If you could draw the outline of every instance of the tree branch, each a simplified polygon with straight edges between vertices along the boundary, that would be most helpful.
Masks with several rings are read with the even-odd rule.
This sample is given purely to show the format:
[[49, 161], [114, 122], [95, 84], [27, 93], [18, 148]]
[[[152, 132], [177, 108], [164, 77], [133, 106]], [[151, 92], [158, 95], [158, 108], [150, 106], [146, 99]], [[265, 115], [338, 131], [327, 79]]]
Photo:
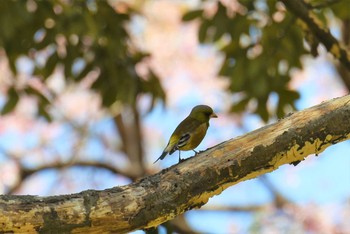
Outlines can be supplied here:
[[114, 121], [118, 130], [119, 134], [120, 134], [123, 145], [123, 149], [133, 167], [129, 168], [133, 170], [133, 173], [138, 173], [138, 176], [144, 176], [146, 173], [145, 167], [143, 161], [143, 156], [144, 154], [142, 144], [143, 140], [142, 139], [141, 129], [138, 110], [135, 104], [128, 106], [122, 107], [126, 110], [114, 117]]
[[323, 2], [310, 5], [312, 4], [307, 4], [311, 7], [310, 8], [314, 9], [318, 9], [322, 8], [329, 7], [332, 5], [336, 4], [342, 1], [343, 0], [326, 0]]
[[[343, 79], [342, 80], [348, 91], [350, 91], [350, 70], [346, 69], [346, 67], [341, 63], [337, 64], [336, 63], [336, 67], [341, 79]], [[346, 46], [350, 48], [350, 18], [347, 18], [342, 20], [342, 29], [341, 27], [342, 33], [342, 41]]]
[[332, 36], [328, 28], [326, 28], [313, 12], [309, 9], [307, 4], [302, 0], [281, 0], [290, 12], [291, 12], [303, 21], [307, 25], [310, 30], [332, 55], [336, 58], [350, 71], [350, 55], [346, 48], [340, 44], [336, 38]]
[[263, 204], [261, 205], [251, 205], [243, 206], [225, 205], [226, 206], [215, 205], [205, 206], [200, 209], [200, 211], [218, 211], [237, 212], [255, 212], [260, 211], [272, 204]]
[[274, 203], [275, 207], [280, 208], [281, 208], [287, 204], [291, 202], [279, 192], [276, 188], [266, 176], [267, 175], [261, 175], [263, 176], [259, 177], [260, 180], [271, 193], [274, 198]]
[[[24, 181], [33, 174], [34, 174], [43, 170], [52, 169], [60, 170], [61, 169], [73, 167], [90, 167], [107, 170], [115, 174], [120, 174], [118, 175], [124, 176], [132, 180], [136, 180], [138, 178], [138, 174], [133, 174], [133, 170], [128, 170], [117, 168], [111, 164], [101, 162], [85, 161], [75, 161], [73, 162], [57, 162], [55, 163], [42, 165], [31, 169], [20, 166], [20, 178], [16, 184], [15, 184], [10, 188], [6, 192], [6, 194], [12, 194], [16, 192], [22, 185], [23, 181]], [[20, 164], [19, 161], [18, 164]]]
[[227, 188], [242, 181], [254, 178], [277, 169], [279, 166], [303, 159], [310, 154], [318, 154], [324, 151], [327, 147], [350, 138], [350, 96], [344, 96], [291, 115], [280, 121], [231, 140], [224, 142], [193, 157], [158, 173], [126, 186], [117, 187], [101, 191], [89, 190], [77, 194], [47, 197], [4, 195], [0, 197], [0, 232], [67, 232], [82, 233], [91, 232], [98, 233], [109, 232], [124, 233], [139, 229], [144, 229], [154, 227], [183, 213], [188, 210], [201, 207], [207, 202], [209, 198], [220, 193]]
[[23, 168], [22, 171], [22, 180], [31, 175], [40, 171], [48, 169], [61, 169], [79, 166], [82, 167], [91, 167], [108, 170], [109, 171], [115, 174], [118, 174], [129, 178], [133, 180], [137, 178], [137, 175], [133, 174], [128, 171], [121, 169], [117, 168], [111, 164], [106, 163], [102, 162], [84, 161], [77, 161], [73, 162], [61, 162], [53, 163], [48, 165], [44, 165], [31, 169]]

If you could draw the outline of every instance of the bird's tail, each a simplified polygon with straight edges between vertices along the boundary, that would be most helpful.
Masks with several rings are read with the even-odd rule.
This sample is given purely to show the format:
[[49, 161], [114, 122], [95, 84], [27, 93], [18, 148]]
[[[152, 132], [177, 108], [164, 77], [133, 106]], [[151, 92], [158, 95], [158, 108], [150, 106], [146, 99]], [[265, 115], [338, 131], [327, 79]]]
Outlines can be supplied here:
[[163, 151], [163, 153], [161, 155], [153, 164], [157, 162], [159, 160], [163, 160], [168, 153], [167, 151]]

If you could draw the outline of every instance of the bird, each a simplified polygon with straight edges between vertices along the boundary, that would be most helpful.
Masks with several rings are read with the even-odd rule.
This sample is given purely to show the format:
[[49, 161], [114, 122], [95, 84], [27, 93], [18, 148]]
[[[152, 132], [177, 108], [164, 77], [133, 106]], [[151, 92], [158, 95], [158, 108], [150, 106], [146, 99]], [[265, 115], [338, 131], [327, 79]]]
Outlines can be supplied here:
[[186, 151], [193, 150], [197, 155], [197, 153], [194, 149], [199, 145], [205, 136], [209, 125], [209, 120], [212, 118], [216, 118], [218, 117], [214, 112], [212, 108], [206, 105], [197, 105], [192, 109], [190, 113], [176, 128], [172, 134], [167, 145], [163, 151], [161, 155], [154, 163], [165, 158], [167, 154], [171, 155], [178, 150], [179, 152], [179, 162], [181, 162], [180, 151]]

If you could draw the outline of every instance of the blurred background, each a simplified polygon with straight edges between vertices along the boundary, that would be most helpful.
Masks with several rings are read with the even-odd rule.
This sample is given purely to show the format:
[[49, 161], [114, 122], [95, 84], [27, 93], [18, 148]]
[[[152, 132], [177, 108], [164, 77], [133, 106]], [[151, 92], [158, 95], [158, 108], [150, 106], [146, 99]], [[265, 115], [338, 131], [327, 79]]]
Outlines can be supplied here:
[[[174, 129], [189, 113], [192, 107], [198, 104], [209, 104], [220, 117], [212, 120], [206, 137], [197, 149], [202, 150], [276, 121], [289, 113], [315, 105], [335, 97], [346, 95], [350, 88], [350, 69], [332, 57], [302, 21], [290, 13], [279, 0], [206, 0], [158, 0], [103, 1], [85, 0], [51, 0], [43, 1], [25, 0], [15, 1], [0, 1], [0, 87], [0, 194], [28, 194], [44, 196], [79, 192], [88, 189], [103, 189], [127, 184], [177, 163], [177, 155], [168, 156], [163, 161], [153, 164], [161, 153]], [[337, 234], [350, 233], [350, 142], [344, 142], [329, 148], [317, 157], [311, 156], [297, 166], [286, 165], [262, 177], [235, 185], [214, 197], [199, 210], [192, 210], [159, 227], [158, 233], [333, 233]], [[350, 46], [350, 10], [348, 0], [307, 0], [306, 7], [314, 13], [335, 38], [346, 46]], [[182, 157], [194, 156], [192, 152], [182, 152]]]

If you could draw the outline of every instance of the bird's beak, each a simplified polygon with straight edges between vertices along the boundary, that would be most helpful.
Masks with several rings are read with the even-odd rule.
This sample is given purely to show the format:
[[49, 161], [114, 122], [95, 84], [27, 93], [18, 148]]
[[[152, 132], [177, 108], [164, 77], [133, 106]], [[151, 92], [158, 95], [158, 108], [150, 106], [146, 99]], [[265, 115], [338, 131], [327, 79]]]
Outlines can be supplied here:
[[213, 112], [210, 116], [210, 118], [218, 118], [218, 116], [214, 113]]

